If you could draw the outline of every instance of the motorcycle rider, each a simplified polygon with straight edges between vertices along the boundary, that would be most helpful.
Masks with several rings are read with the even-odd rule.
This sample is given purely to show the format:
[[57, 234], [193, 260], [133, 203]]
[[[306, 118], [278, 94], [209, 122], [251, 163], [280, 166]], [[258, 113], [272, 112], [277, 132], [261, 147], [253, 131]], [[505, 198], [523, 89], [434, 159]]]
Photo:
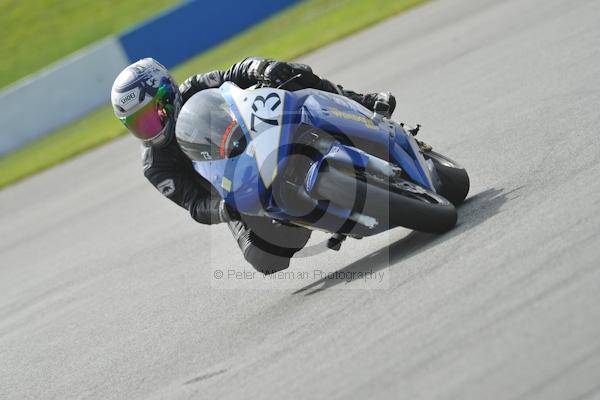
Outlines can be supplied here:
[[117, 77], [112, 87], [111, 100], [115, 114], [133, 135], [141, 139], [144, 175], [163, 195], [190, 212], [192, 218], [201, 224], [227, 223], [245, 258], [255, 269], [265, 274], [273, 273], [287, 268], [293, 255], [305, 246], [310, 236], [311, 231], [302, 227], [290, 226], [262, 217], [241, 216], [226, 204], [207, 181], [195, 171], [190, 160], [182, 151], [175, 139], [175, 123], [181, 106], [194, 94], [202, 90], [220, 87], [223, 82], [231, 81], [241, 88], [247, 88], [260, 82], [277, 86], [298, 75], [285, 89], [293, 90], [311, 88], [348, 96], [372, 111], [376, 101], [388, 105], [388, 116], [392, 114], [396, 105], [394, 96], [389, 93], [376, 93], [363, 95], [344, 88], [314, 74], [308, 65], [285, 62], [259, 57], [249, 57], [235, 64], [225, 71], [214, 71], [189, 77], [178, 87], [166, 68], [152, 58], [142, 59], [125, 68]]

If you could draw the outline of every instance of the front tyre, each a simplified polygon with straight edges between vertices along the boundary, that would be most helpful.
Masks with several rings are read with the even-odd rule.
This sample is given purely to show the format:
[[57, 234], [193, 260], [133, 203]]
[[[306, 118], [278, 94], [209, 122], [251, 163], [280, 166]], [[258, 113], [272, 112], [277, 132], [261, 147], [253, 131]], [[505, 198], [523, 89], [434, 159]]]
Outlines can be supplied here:
[[328, 169], [320, 173], [317, 181], [314, 190], [321, 199], [328, 200], [335, 205], [374, 218], [389, 229], [400, 226], [419, 231], [431, 233], [442, 233], [451, 229], [456, 225], [457, 215], [455, 207], [444, 198], [429, 191], [409, 181], [389, 182], [372, 177], [357, 176], [350, 171], [344, 171], [329, 167]]
[[456, 206], [463, 203], [470, 189], [470, 182], [469, 177], [465, 169], [459, 164], [445, 156], [433, 151], [422, 153], [426, 160], [431, 160], [433, 163], [441, 182], [441, 187], [438, 192]]

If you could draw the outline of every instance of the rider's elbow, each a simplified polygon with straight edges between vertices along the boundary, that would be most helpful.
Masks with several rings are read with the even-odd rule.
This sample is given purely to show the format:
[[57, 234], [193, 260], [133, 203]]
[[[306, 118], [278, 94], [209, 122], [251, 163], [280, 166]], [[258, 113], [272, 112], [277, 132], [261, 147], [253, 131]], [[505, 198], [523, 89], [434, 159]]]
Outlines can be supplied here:
[[223, 222], [220, 217], [218, 212], [212, 212], [200, 211], [199, 213], [197, 209], [192, 209], [190, 214], [193, 219], [200, 224], [209, 225], [217, 224]]

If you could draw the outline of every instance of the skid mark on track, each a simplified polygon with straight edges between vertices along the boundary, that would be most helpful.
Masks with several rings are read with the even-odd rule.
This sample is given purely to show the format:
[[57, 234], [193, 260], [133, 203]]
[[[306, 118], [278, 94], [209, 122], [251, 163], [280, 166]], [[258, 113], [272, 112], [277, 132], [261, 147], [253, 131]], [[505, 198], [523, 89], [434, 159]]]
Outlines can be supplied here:
[[222, 374], [228, 371], [226, 370], [228, 369], [222, 369], [220, 370], [211, 372], [204, 374], [203, 374], [184, 383], [185, 385], [194, 384], [211, 378]]

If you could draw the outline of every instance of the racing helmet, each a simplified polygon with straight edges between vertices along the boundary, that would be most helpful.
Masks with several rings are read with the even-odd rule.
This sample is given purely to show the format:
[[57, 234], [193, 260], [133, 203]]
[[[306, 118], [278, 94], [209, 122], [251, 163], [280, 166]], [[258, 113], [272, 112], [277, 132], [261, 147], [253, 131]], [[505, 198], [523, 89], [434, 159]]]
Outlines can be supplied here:
[[152, 144], [160, 144], [166, 142], [173, 134], [176, 119], [182, 104], [181, 95], [174, 80], [166, 68], [157, 61], [151, 58], [144, 58], [126, 67], [116, 78], [111, 90], [111, 100], [114, 112], [131, 133], [143, 141]]

